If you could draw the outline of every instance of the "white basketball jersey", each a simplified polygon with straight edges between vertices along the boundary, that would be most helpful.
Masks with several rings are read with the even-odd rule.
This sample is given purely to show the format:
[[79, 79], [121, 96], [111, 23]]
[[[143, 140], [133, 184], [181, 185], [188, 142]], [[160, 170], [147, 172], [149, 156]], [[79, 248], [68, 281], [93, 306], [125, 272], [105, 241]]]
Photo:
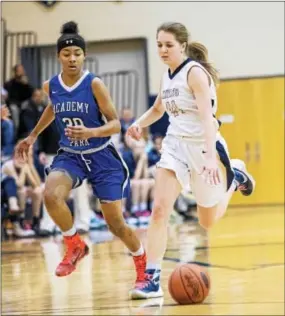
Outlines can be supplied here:
[[[195, 98], [188, 85], [187, 80], [188, 73], [193, 66], [197, 66], [203, 69], [208, 75], [210, 79], [210, 92], [212, 103], [212, 112], [214, 116], [217, 110], [217, 99], [215, 86], [213, 80], [210, 75], [202, 65], [197, 62], [187, 59], [176, 69], [172, 75], [170, 74], [169, 69], [163, 74], [161, 85], [161, 96], [162, 102], [169, 116], [169, 121], [170, 123], [168, 127], [167, 134], [177, 136], [184, 136], [194, 141], [205, 141], [204, 132], [204, 128], [200, 119]], [[213, 115], [213, 123], [218, 131], [219, 124]]]

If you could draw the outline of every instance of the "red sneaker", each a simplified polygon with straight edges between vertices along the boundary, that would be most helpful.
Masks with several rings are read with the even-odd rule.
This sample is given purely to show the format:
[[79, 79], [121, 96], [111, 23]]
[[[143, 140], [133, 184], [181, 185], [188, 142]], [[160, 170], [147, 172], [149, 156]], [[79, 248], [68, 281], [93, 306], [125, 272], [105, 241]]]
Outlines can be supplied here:
[[135, 265], [137, 277], [135, 282], [135, 286], [139, 285], [142, 281], [143, 283], [145, 279], [146, 259], [146, 254], [145, 251], [142, 255], [138, 256], [133, 256], [133, 258]]
[[89, 254], [89, 249], [85, 242], [81, 239], [78, 233], [74, 234], [76, 235], [65, 237], [64, 235], [64, 242], [66, 246], [66, 253], [63, 259], [60, 263], [56, 269], [55, 274], [60, 277], [65, 276], [66, 276], [72, 273], [76, 268], [77, 263], [85, 256]]

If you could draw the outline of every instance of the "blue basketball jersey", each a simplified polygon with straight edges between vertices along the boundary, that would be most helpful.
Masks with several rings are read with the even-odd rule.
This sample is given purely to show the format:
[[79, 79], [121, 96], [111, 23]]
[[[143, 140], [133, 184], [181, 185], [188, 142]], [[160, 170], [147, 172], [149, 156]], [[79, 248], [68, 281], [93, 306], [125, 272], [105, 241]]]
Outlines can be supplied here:
[[72, 125], [73, 126], [83, 125], [88, 128], [96, 128], [105, 124], [102, 113], [100, 111], [97, 101], [93, 94], [91, 83], [95, 76], [94, 74], [89, 73], [89, 71], [85, 71], [81, 78], [71, 87], [66, 86], [63, 81], [60, 74], [52, 78], [49, 82], [49, 94], [55, 115], [55, 122], [60, 135], [60, 139], [59, 143], [60, 147], [67, 147], [77, 151], [81, 151], [99, 147], [108, 141], [110, 137], [95, 138], [91, 138], [87, 140], [74, 141], [70, 141], [65, 135], [64, 129], [68, 126]]

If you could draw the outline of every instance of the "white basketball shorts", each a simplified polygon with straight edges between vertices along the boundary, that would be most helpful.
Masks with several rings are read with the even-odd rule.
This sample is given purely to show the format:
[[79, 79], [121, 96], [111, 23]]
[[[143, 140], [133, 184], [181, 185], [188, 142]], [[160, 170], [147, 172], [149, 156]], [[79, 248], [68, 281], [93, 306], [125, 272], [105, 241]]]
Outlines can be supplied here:
[[223, 137], [218, 133], [217, 141], [216, 143], [217, 155], [219, 159], [219, 169], [220, 183], [217, 185], [212, 185], [206, 182], [204, 177], [201, 174], [203, 170], [205, 159], [205, 153], [206, 147], [205, 143], [198, 143], [184, 139], [186, 138], [168, 135], [164, 138], [161, 151], [162, 155], [160, 160], [157, 164], [157, 167], [168, 169], [174, 171], [179, 182], [183, 189], [192, 191], [198, 205], [202, 207], [212, 207], [218, 204], [232, 184], [234, 179], [234, 173], [232, 169], [226, 143]]

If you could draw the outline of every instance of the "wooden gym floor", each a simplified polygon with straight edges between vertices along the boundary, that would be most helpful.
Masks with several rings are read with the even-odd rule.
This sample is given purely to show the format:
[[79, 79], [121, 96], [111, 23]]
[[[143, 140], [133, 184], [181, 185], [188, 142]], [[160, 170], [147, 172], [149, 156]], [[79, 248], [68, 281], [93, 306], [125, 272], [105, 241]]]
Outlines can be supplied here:
[[[162, 279], [165, 295], [164, 299], [133, 301], [128, 300], [128, 289], [133, 286], [134, 275], [132, 259], [120, 241], [113, 239], [107, 231], [93, 231], [84, 238], [91, 247], [91, 254], [81, 262], [76, 272], [66, 278], [57, 278], [53, 273], [62, 255], [63, 248], [60, 236], [43, 239], [32, 239], [2, 242], [2, 315], [178, 315], [284, 315], [284, 207], [231, 208], [223, 219], [207, 235], [196, 223], [188, 223], [170, 226], [168, 249], [164, 261], [164, 269]], [[167, 278], [178, 262], [189, 262], [194, 261], [209, 267], [212, 286], [210, 294], [204, 303], [197, 305], [179, 306], [172, 299], [167, 290]], [[137, 232], [145, 239], [145, 230], [141, 229]]]

